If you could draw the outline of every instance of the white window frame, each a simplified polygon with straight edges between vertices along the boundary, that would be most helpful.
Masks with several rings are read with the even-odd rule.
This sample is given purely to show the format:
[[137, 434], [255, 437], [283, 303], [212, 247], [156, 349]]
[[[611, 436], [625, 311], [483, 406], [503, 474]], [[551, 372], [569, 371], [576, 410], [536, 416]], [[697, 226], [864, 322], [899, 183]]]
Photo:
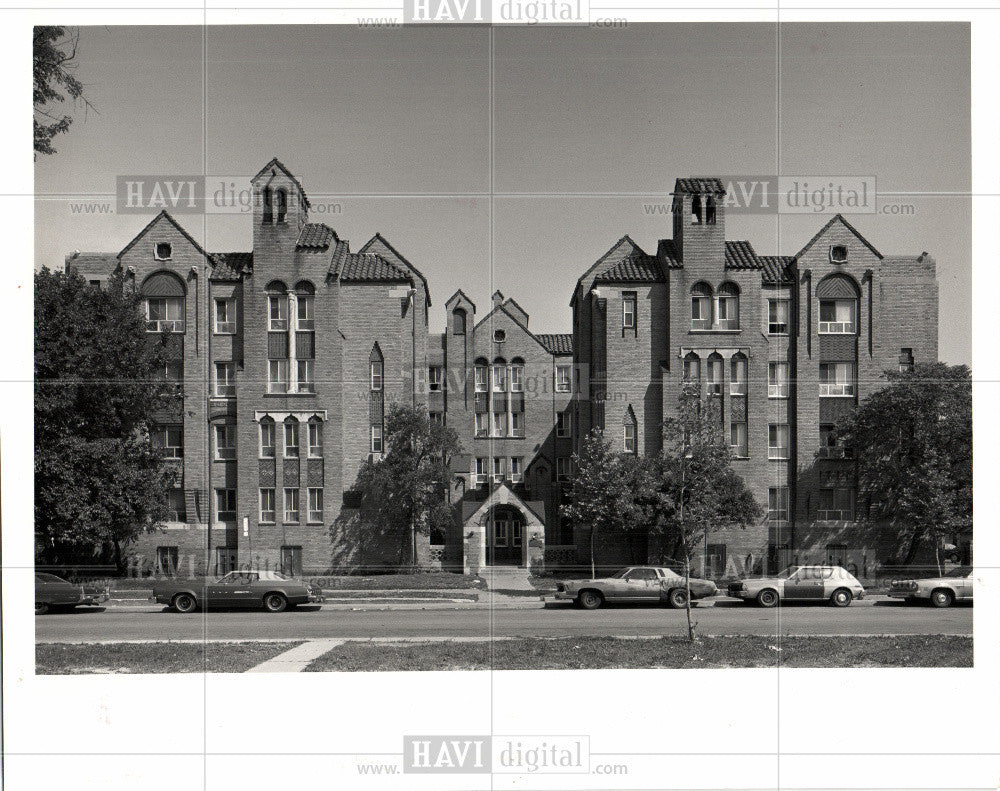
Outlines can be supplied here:
[[488, 382], [489, 376], [489, 366], [485, 365], [477, 364], [474, 371], [474, 388], [475, 392], [480, 393], [488, 392], [489, 386]]
[[[768, 460], [788, 460], [790, 457], [790, 429], [788, 424], [783, 424], [771, 423], [768, 427]], [[781, 443], [782, 433], [784, 436], [784, 444]], [[774, 441], [772, 441], [772, 431], [773, 433]]]
[[[168, 331], [178, 333], [185, 331], [185, 321], [184, 314], [186, 302], [184, 297], [145, 297], [146, 322], [147, 332], [151, 333], [164, 332]], [[152, 302], [162, 302], [164, 319], [152, 319], [150, 310]], [[175, 318], [170, 318], [173, 312]]]
[[283, 522], [289, 524], [298, 524], [300, 521], [300, 490], [295, 487], [285, 487], [283, 490]]
[[789, 489], [787, 485], [768, 487], [767, 519], [774, 521], [788, 521], [789, 517]]
[[384, 386], [384, 363], [380, 360], [372, 360], [370, 363], [370, 390], [373, 392], [381, 392]]
[[507, 364], [493, 363], [491, 367], [492, 385], [492, 392], [507, 392]]
[[315, 383], [314, 379], [315, 373], [315, 360], [311, 359], [301, 359], [297, 361], [297, 378], [296, 382], [297, 392], [302, 393], [315, 393]]
[[622, 330], [637, 330], [637, 305], [638, 301], [636, 292], [623, 292], [622, 299]]
[[[167, 261], [172, 260], [172, 243], [163, 241], [153, 242], [153, 254], [154, 260], [161, 261]], [[167, 253], [165, 256], [161, 256], [159, 250], [161, 244], [167, 248]]]
[[268, 296], [268, 331], [273, 332], [286, 332], [289, 328], [288, 303], [287, 295], [272, 295]]
[[489, 465], [488, 467], [489, 457], [476, 457], [476, 466], [474, 474], [474, 480], [477, 485], [482, 485], [487, 482]]
[[556, 365], [555, 376], [555, 392], [570, 392], [572, 379], [572, 365], [561, 364]]
[[[151, 442], [156, 449], [160, 451], [161, 456], [166, 459], [182, 459], [184, 455], [184, 445], [183, 424], [162, 424], [154, 426], [150, 433], [151, 434]], [[153, 440], [152, 435], [155, 434], [159, 435], [162, 431], [162, 443], [158, 447]], [[171, 433], [174, 433], [179, 442], [176, 444], [170, 444]]]
[[281, 359], [268, 359], [268, 378], [267, 389], [268, 393], [286, 393], [290, 391], [290, 360], [286, 358]]
[[443, 391], [443, 366], [433, 365], [428, 367], [428, 388], [430, 392], [438, 392]]
[[[724, 293], [714, 295], [715, 311], [714, 324], [715, 328], [722, 330], [739, 330], [738, 319], [739, 314], [738, 307], [738, 296], [734, 294]], [[730, 315], [735, 313], [736, 319]]]
[[[723, 392], [724, 376], [724, 361], [719, 358], [708, 358], [706, 368], [706, 392], [710, 395], [717, 395], [721, 396]], [[713, 368], [718, 375], [718, 379], [713, 376]]]
[[308, 441], [308, 458], [323, 458], [323, 423], [318, 420], [312, 420], [307, 423]]
[[507, 412], [491, 412], [490, 427], [490, 436], [495, 437], [502, 437], [506, 435], [508, 429]]
[[[818, 334], [855, 334], [857, 325], [858, 300], [854, 298], [848, 299], [820, 299], [818, 314], [822, 315], [823, 304], [833, 302], [834, 307], [835, 321], [830, 321], [819, 320]], [[839, 307], [843, 303], [848, 303], [850, 307], [850, 320], [841, 320]]]
[[475, 437], [486, 437], [489, 435], [490, 427], [490, 413], [486, 412], [475, 412]]
[[[236, 316], [236, 300], [232, 297], [215, 297], [215, 303], [214, 326], [214, 333], [220, 335], [234, 335], [237, 329]], [[224, 316], [220, 321], [220, 307], [224, 307]]]
[[[300, 458], [301, 450], [300, 424], [296, 421], [286, 421], [282, 423], [283, 427], [283, 458]], [[290, 443], [289, 440], [294, 440], [294, 443]]]
[[568, 412], [558, 412], [556, 416], [556, 436], [560, 438], [569, 438], [572, 434], [572, 414]]
[[557, 482], [569, 482], [572, 478], [572, 472], [571, 457], [557, 457], [556, 462], [556, 474]]
[[[746, 421], [736, 421], [730, 423], [730, 449], [732, 454], [735, 458], [744, 459], [749, 458], [748, 441], [748, 426]], [[733, 429], [737, 429], [737, 435], [740, 433], [737, 427], [742, 427], [742, 443], [737, 436], [738, 441], [734, 443], [732, 435]]]
[[[235, 380], [236, 372], [236, 367], [235, 362], [227, 361], [216, 361], [214, 367], [214, 378], [213, 397], [218, 398], [232, 398], [236, 397], [236, 384]], [[224, 372], [224, 377], [220, 377], [220, 372]]]
[[313, 331], [315, 327], [314, 310], [314, 295], [310, 294], [298, 294], [296, 297], [296, 326], [298, 330], [307, 331]]
[[635, 455], [637, 452], [637, 424], [629, 421], [623, 424], [623, 452]]
[[[276, 492], [274, 487], [263, 487], [259, 489], [259, 523], [272, 524], [276, 523]], [[265, 502], [266, 493], [269, 493], [269, 503]]]
[[384, 452], [384, 445], [383, 426], [374, 423], [370, 428], [370, 446], [372, 454], [380, 457]]
[[[852, 487], [835, 487], [833, 488], [823, 488], [819, 490], [819, 501], [817, 505], [817, 521], [853, 521], [856, 504], [856, 490]], [[837, 505], [838, 493], [844, 493], [848, 493], [850, 502], [849, 508], [823, 508], [822, 499], [826, 493], [830, 493], [833, 507]]]
[[492, 481], [498, 483], [503, 481], [505, 476], [506, 461], [505, 457], [493, 457], [492, 462]]
[[737, 396], [743, 396], [747, 394], [747, 384], [749, 364], [747, 359], [743, 357], [731, 358], [730, 363], [731, 376], [729, 389], [730, 395]]
[[[235, 519], [237, 510], [237, 496], [236, 489], [226, 488], [215, 488], [215, 499], [216, 521], [228, 521], [221, 515], [226, 514], [233, 515], [228, 519]], [[227, 508], [230, 504], [230, 494], [232, 501], [232, 509]], [[219, 507], [223, 504], [227, 506], [225, 510]]]
[[[790, 364], [786, 361], [770, 361], [768, 364], [768, 398], [785, 399], [789, 397], [789, 382]], [[784, 377], [779, 376], [778, 374], [782, 367], [785, 373]]]
[[524, 365], [519, 363], [515, 364], [510, 364], [510, 371], [509, 382], [510, 392], [524, 392]]
[[523, 479], [523, 457], [511, 457], [509, 461], [510, 479], [512, 483], [520, 483]]
[[[820, 372], [819, 397], [853, 397], [855, 393], [855, 387], [856, 367], [854, 363], [849, 361], [839, 361], [833, 362], [821, 363], [819, 368]], [[846, 377], [841, 378], [841, 365], [846, 368]], [[829, 371], [833, 366], [834, 379], [829, 379]], [[827, 379], [823, 378], [825, 373]]]
[[708, 329], [711, 325], [713, 320], [712, 313], [712, 297], [705, 295], [700, 295], [696, 294], [691, 296], [691, 329], [696, 331]]
[[307, 490], [307, 523], [322, 523], [324, 518], [324, 499], [322, 487], [309, 487]]
[[524, 437], [524, 412], [510, 412], [509, 428], [509, 435], [513, 437]]
[[[258, 432], [259, 442], [259, 458], [276, 458], [276, 423], [272, 420], [267, 421], [263, 421], [258, 424], [259, 428]], [[269, 428], [270, 436], [270, 445], [265, 445], [265, 430]], [[270, 447], [270, 452], [265, 451]]]
[[237, 456], [237, 428], [235, 424], [229, 423], [215, 424], [214, 429], [214, 442], [215, 448], [214, 459], [226, 461], [231, 460], [235, 460]]
[[[790, 311], [791, 301], [789, 297], [769, 297], [767, 310], [768, 330], [768, 335], [785, 336], [789, 334], [791, 313]], [[780, 322], [780, 311], [775, 310], [775, 319], [772, 320], [772, 308], [778, 308], [784, 306], [785, 320]], [[778, 329], [783, 326], [785, 329]]]

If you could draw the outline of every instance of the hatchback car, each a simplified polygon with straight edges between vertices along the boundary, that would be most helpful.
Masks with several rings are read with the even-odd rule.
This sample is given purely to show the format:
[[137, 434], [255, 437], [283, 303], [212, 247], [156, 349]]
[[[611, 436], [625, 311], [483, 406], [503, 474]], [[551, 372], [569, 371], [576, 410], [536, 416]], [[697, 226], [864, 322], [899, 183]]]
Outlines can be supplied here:
[[[687, 587], [683, 576], [668, 568], [657, 566], [634, 566], [624, 568], [609, 577], [581, 580], [562, 581], [557, 584], [556, 599], [571, 600], [584, 609], [596, 609], [606, 602], [634, 602], [665, 603], [674, 608], [686, 607], [687, 600]], [[699, 599], [714, 595], [717, 591], [716, 585], [709, 580], [690, 578], [691, 599]]]
[[773, 607], [784, 601], [829, 601], [833, 606], [848, 607], [854, 599], [863, 599], [865, 590], [854, 576], [841, 567], [826, 565], [790, 566], [774, 578], [754, 578], [735, 581], [728, 586], [728, 595], [748, 601], [753, 601], [763, 607]]
[[892, 581], [888, 593], [890, 597], [902, 599], [906, 601], [928, 601], [936, 607], [947, 607], [956, 601], [973, 601], [973, 570], [971, 566], [961, 566], [951, 570], [942, 577], [922, 579], [904, 579]]
[[320, 589], [288, 577], [278, 571], [233, 571], [213, 582], [205, 580], [168, 580], [155, 583], [150, 601], [169, 605], [178, 612], [189, 613], [200, 607], [237, 608], [253, 608], [262, 607], [267, 611], [276, 613], [299, 604], [322, 602], [324, 598]]
[[84, 586], [73, 584], [53, 574], [37, 572], [35, 576], [35, 614], [39, 615], [55, 609], [62, 608], [70, 609], [80, 606], [97, 606], [108, 600], [110, 592], [106, 589], [96, 590], [87, 590]]

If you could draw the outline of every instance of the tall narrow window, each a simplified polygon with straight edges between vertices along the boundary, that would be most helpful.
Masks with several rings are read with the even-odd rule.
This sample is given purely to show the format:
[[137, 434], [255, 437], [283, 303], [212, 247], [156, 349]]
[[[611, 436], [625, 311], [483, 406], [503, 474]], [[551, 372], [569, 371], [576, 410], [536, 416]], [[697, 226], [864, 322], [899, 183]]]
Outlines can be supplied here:
[[275, 424], [273, 420], [269, 418], [263, 418], [259, 426], [260, 436], [260, 458], [274, 458], [276, 454], [275, 447]]
[[789, 492], [787, 485], [768, 488], [768, 507], [767, 518], [770, 520], [787, 521], [789, 517]]
[[493, 392], [507, 392], [507, 368], [506, 363], [501, 357], [494, 360], [492, 368]]
[[523, 457], [510, 457], [510, 478], [513, 483], [517, 483], [523, 480]]
[[215, 334], [234, 334], [236, 331], [236, 303], [234, 298], [217, 298], [215, 301]]
[[477, 457], [476, 464], [475, 481], [477, 485], [482, 485], [487, 482], [488, 470], [488, 459], [484, 457]]
[[299, 422], [294, 419], [290, 419], [284, 422], [284, 456], [287, 458], [299, 458]]
[[637, 454], [637, 423], [635, 417], [630, 408], [623, 423], [623, 449], [624, 453]]
[[790, 301], [786, 298], [775, 298], [773, 299], [768, 299], [768, 333], [774, 335], [784, 335], [788, 334], [789, 330]]
[[706, 211], [705, 209], [706, 224], [716, 224], [716, 202], [713, 196], [709, 195], [706, 199]]
[[622, 315], [622, 325], [623, 331], [637, 332], [637, 319], [636, 315], [637, 305], [637, 292], [623, 292], [622, 297], [623, 314]]
[[488, 388], [488, 366], [485, 360], [477, 360], [475, 366], [475, 392], [487, 392]]
[[717, 395], [721, 396], [723, 391], [723, 360], [721, 356], [714, 352], [709, 358], [707, 362], [707, 391], [708, 395]]
[[235, 363], [231, 362], [217, 362], [215, 365], [215, 382], [214, 393], [215, 397], [224, 398], [230, 398], [236, 396], [235, 369]]
[[695, 353], [691, 352], [684, 358], [684, 365], [683, 380], [685, 385], [689, 386], [700, 385], [701, 373], [701, 362], [699, 358]]
[[273, 222], [273, 194], [270, 187], [265, 187], [262, 192], [262, 221], [265, 223], [269, 223]]
[[231, 460], [236, 458], [236, 426], [232, 424], [215, 425], [215, 460]]
[[441, 366], [433, 365], [428, 367], [428, 389], [432, 392], [440, 392], [443, 388], [443, 367]]
[[476, 412], [475, 417], [475, 433], [476, 437], [487, 437], [489, 430], [489, 412]]
[[260, 500], [260, 514], [259, 521], [263, 523], [273, 523], [276, 521], [275, 498], [275, 488], [262, 488], [259, 490]]
[[784, 460], [789, 458], [789, 426], [786, 424], [770, 424], [768, 435], [768, 459]]
[[381, 454], [384, 452], [383, 441], [383, 431], [381, 425], [372, 425], [370, 430], [371, 446], [371, 452], [374, 454]]
[[[311, 293], [299, 293], [296, 298], [296, 321], [298, 330], [310, 331], [314, 330], [315, 326], [314, 315], [314, 304], [315, 296]], [[296, 290], [304, 291], [306, 289], [312, 289], [311, 285], [307, 283], [300, 283]]]
[[510, 436], [517, 437], [524, 437], [524, 412], [513, 411], [510, 415]]
[[453, 313], [453, 334], [458, 335], [466, 335], [466, 325], [467, 315], [465, 310], [461, 308], [457, 308]]
[[569, 392], [571, 388], [572, 365], [557, 365], [556, 368], [555, 392]]
[[504, 478], [505, 459], [502, 457], [493, 457], [493, 482], [501, 482]]
[[382, 390], [383, 384], [383, 362], [380, 360], [370, 360], [370, 389], [376, 392]]
[[739, 329], [739, 288], [733, 283], [726, 283], [720, 285], [716, 299], [716, 325], [718, 329], [733, 330]]
[[308, 521], [311, 523], [319, 523], [323, 521], [323, 488], [308, 488]]
[[562, 438], [567, 438], [571, 436], [572, 415], [568, 412], [559, 412], [556, 416], [556, 436]]
[[298, 488], [284, 488], [284, 522], [289, 523], [299, 523], [299, 499], [300, 493]]
[[733, 455], [738, 458], [748, 458], [748, 439], [747, 426], [746, 422], [740, 421], [730, 423], [730, 448]]
[[308, 427], [308, 438], [309, 442], [308, 451], [309, 456], [315, 458], [319, 458], [323, 456], [323, 425], [321, 421], [317, 419], [309, 420]]
[[730, 394], [736, 396], [747, 395], [748, 362], [747, 359], [742, 353], [738, 353], [731, 358], [731, 367]]
[[303, 393], [311, 393], [315, 392], [314, 374], [314, 360], [309, 359], [307, 360], [297, 360], [297, 384], [298, 392]]
[[272, 359], [268, 361], [268, 393], [286, 393], [289, 389], [289, 360], [285, 359]]
[[511, 363], [510, 370], [510, 388], [511, 392], [523, 392], [524, 388], [524, 361], [516, 357]]
[[699, 282], [692, 287], [691, 296], [691, 330], [707, 330], [712, 328], [712, 306], [713, 292], [711, 286], [703, 282]]
[[906, 373], [913, 372], [915, 365], [914, 357], [912, 348], [901, 348], [898, 360], [900, 373]]
[[702, 221], [702, 201], [700, 195], [695, 195], [692, 199], [692, 208], [690, 220], [691, 224], [700, 224]]
[[269, 317], [269, 331], [286, 331], [288, 328], [288, 298], [283, 294], [271, 295], [268, 297]]
[[279, 224], [285, 222], [287, 210], [287, 192], [283, 189], [278, 189], [275, 194], [276, 200], [276, 219]]
[[788, 398], [789, 394], [789, 362], [768, 362], [768, 398]]

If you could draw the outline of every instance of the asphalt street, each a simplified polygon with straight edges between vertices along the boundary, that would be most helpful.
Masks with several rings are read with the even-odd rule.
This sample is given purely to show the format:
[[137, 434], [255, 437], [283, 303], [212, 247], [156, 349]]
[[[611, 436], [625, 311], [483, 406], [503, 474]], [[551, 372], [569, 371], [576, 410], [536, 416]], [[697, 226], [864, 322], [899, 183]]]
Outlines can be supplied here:
[[[684, 634], [685, 612], [658, 607], [609, 607], [587, 612], [571, 607], [519, 609], [336, 610], [310, 606], [278, 614], [254, 611], [200, 612], [184, 615], [153, 606], [140, 608], [113, 608], [49, 614], [36, 617], [36, 642], [73, 642], [147, 640], [216, 640], [419, 637], [495, 637], [640, 636]], [[895, 601], [842, 608], [819, 605], [787, 605], [770, 611], [742, 604], [694, 609], [693, 615], [701, 635], [828, 635], [933, 634], [972, 635], [973, 608], [961, 605], [946, 609], [907, 606]]]

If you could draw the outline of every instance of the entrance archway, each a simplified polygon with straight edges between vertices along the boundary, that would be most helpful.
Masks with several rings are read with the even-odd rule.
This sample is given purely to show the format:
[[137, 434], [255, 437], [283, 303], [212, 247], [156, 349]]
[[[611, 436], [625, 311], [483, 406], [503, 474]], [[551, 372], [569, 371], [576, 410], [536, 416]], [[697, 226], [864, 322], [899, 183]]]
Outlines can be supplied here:
[[486, 564], [492, 566], [512, 565], [517, 566], [523, 563], [524, 529], [524, 520], [520, 512], [511, 505], [501, 504], [491, 509], [486, 523]]

